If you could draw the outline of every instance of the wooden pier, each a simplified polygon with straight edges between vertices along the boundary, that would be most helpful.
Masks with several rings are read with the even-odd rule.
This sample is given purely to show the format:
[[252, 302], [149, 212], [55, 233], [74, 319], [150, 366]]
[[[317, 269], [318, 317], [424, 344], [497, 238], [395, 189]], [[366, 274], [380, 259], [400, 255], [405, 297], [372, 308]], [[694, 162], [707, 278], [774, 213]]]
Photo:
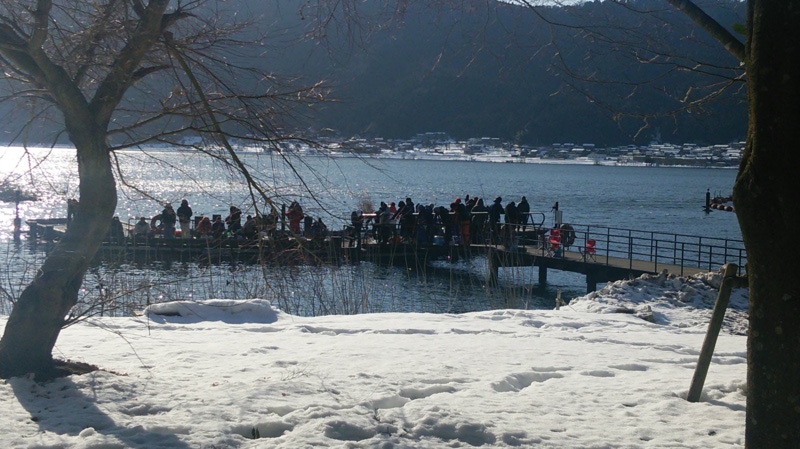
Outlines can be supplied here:
[[[485, 257], [487, 261], [488, 281], [496, 284], [501, 268], [526, 266], [538, 267], [539, 284], [546, 284], [548, 270], [568, 271], [585, 275], [587, 292], [596, 290], [597, 284], [636, 277], [646, 274], [658, 274], [665, 270], [669, 273], [684, 276], [719, 270], [725, 264], [732, 263], [745, 268], [747, 260], [743, 242], [739, 240], [596, 226], [572, 225], [575, 240], [568, 246], [559, 243], [557, 249], [547, 238], [528, 239], [522, 238], [520, 233], [509, 236], [510, 244], [432, 245], [419, 246], [411, 244], [387, 245], [376, 245], [365, 236], [358, 252], [349, 252], [351, 258], [379, 263], [390, 263], [412, 267], [422, 267], [432, 260], [446, 260], [455, 261], [462, 258]], [[534, 230], [533, 235], [544, 235], [538, 230]]]
[[[739, 240], [597, 226], [572, 225], [575, 237], [573, 244], [567, 247], [562, 244], [556, 249], [547, 241], [540, 241], [533, 245], [494, 246], [487, 247], [490, 278], [497, 279], [499, 268], [519, 266], [538, 266], [540, 284], [547, 283], [547, 273], [550, 269], [573, 272], [585, 275], [587, 292], [595, 291], [598, 283], [637, 277], [646, 274], [658, 274], [665, 270], [669, 273], [684, 276], [719, 270], [726, 264], [733, 263], [744, 269], [747, 259], [743, 241]], [[586, 250], [590, 240], [593, 244]]]
[[[443, 245], [435, 244], [418, 245], [393, 239], [391, 243], [378, 244], [367, 230], [357, 239], [343, 230], [323, 238], [307, 238], [282, 232], [267, 238], [248, 240], [238, 238], [216, 239], [167, 239], [160, 237], [147, 239], [106, 242], [98, 253], [98, 259], [142, 262], [165, 261], [211, 263], [335, 264], [367, 262], [383, 265], [404, 266], [413, 269], [422, 269], [435, 260], [455, 261], [466, 258], [485, 258], [487, 262], [488, 282], [495, 285], [501, 269], [508, 267], [538, 267], [539, 284], [546, 284], [549, 270], [567, 271], [585, 275], [587, 292], [595, 291], [598, 283], [637, 277], [643, 274], [657, 274], [665, 270], [670, 273], [685, 276], [717, 270], [727, 263], [733, 263], [740, 267], [746, 267], [746, 254], [742, 240], [727, 239], [594, 226], [572, 225], [575, 239], [570, 246], [555, 245], [548, 241], [541, 228], [507, 235], [506, 244]], [[57, 221], [29, 221], [32, 239], [58, 240], [63, 225]]]
[[488, 253], [487, 258], [489, 266], [490, 279], [495, 282], [500, 268], [522, 266], [533, 266], [538, 267], [538, 276], [540, 285], [546, 284], [548, 270], [568, 271], [585, 275], [587, 292], [595, 291], [598, 283], [602, 283], [636, 277], [646, 274], [656, 274], [666, 270], [671, 273], [686, 276], [711, 271], [704, 267], [683, 266], [665, 263], [655, 264], [649, 261], [631, 259], [616, 257], [586, 258], [580, 251], [563, 251], [557, 256], [551, 255], [539, 248], [522, 248], [515, 250], [509, 250], [502, 247], [486, 247]]

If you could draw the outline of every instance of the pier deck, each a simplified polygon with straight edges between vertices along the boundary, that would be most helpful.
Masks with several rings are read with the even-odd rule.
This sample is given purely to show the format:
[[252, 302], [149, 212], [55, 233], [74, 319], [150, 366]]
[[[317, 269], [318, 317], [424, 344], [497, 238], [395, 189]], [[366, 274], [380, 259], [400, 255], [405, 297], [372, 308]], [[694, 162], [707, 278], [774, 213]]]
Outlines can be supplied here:
[[544, 285], [547, 281], [547, 271], [551, 269], [576, 273], [586, 275], [587, 292], [595, 291], [598, 283], [620, 280], [640, 276], [644, 274], [657, 274], [665, 270], [671, 273], [686, 276], [712, 271], [713, 268], [675, 264], [596, 254], [594, 258], [585, 257], [580, 251], [562, 251], [559, 256], [551, 255], [541, 248], [530, 247], [511, 249], [500, 246], [472, 245], [488, 251], [490, 278], [497, 279], [499, 268], [518, 266], [534, 266], [539, 268], [539, 283]]
[[[422, 268], [435, 259], [455, 261], [462, 258], [485, 257], [488, 263], [489, 282], [496, 282], [500, 268], [526, 266], [539, 268], [539, 284], [546, 284], [548, 269], [585, 274], [587, 291], [594, 291], [598, 283], [637, 277], [643, 274], [657, 274], [665, 270], [673, 274], [689, 276], [699, 273], [719, 270], [725, 263], [734, 263], [740, 267], [746, 267], [746, 254], [742, 240], [686, 235], [594, 226], [574, 225], [574, 244], [554, 252], [544, 237], [543, 228], [511, 235], [512, 245], [489, 244], [455, 245], [418, 245], [407, 243], [378, 244], [366, 232], [356, 241], [345, 232], [323, 239], [310, 239], [281, 232], [280, 237], [257, 240], [228, 239], [216, 240], [154, 238], [135, 242], [129, 239], [122, 242], [104, 244], [97, 257], [151, 261], [165, 259], [177, 261], [264, 263], [327, 264], [368, 262], [401, 265], [411, 268]], [[44, 221], [31, 221], [31, 237], [44, 239], [60, 237], [62, 222]], [[584, 254], [585, 244], [590, 240], [595, 242], [593, 257]]]

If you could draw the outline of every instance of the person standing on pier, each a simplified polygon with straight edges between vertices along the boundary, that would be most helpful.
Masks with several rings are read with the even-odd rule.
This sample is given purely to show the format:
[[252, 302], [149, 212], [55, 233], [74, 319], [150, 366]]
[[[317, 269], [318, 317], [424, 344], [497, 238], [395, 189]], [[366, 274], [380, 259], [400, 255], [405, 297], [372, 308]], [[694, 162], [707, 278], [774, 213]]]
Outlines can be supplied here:
[[477, 198], [473, 197], [474, 198], [469, 198], [469, 195], [466, 195], [467, 199], [465, 199], [465, 205], [468, 213], [471, 213], [477, 202]]
[[414, 203], [407, 197], [405, 202], [401, 201], [398, 204], [398, 209], [395, 218], [400, 222], [400, 235], [405, 241], [410, 242], [414, 231]]
[[113, 244], [120, 245], [125, 242], [125, 236], [123, 227], [118, 216], [114, 216], [111, 223], [107, 234], [107, 238], [108, 242]]
[[422, 245], [427, 245], [432, 244], [435, 233], [435, 219], [433, 211], [434, 209], [434, 205], [430, 204], [426, 206], [419, 204], [418, 207], [418, 213], [416, 221], [416, 234], [417, 244]]
[[515, 229], [519, 222], [518, 217], [518, 211], [515, 201], [510, 201], [505, 208], [505, 222], [502, 234], [503, 244], [507, 246], [511, 246]]
[[181, 238], [187, 239], [191, 237], [190, 222], [193, 212], [187, 200], [183, 199], [180, 206], [177, 211], [177, 216], [179, 221], [181, 232]]
[[490, 238], [495, 243], [500, 233], [500, 216], [505, 213], [504, 209], [502, 205], [502, 197], [497, 197], [489, 208], [489, 227], [491, 235]]
[[318, 241], [322, 241], [328, 232], [328, 229], [320, 216], [316, 221], [314, 221], [311, 227], [311, 235], [312, 239]]
[[146, 238], [150, 229], [150, 227], [146, 220], [145, 216], [141, 216], [138, 221], [134, 226], [131, 237], [134, 239], [141, 238]]
[[385, 202], [381, 202], [378, 210], [376, 214], [376, 218], [374, 224], [374, 234], [377, 242], [380, 244], [388, 242], [391, 235], [391, 229], [390, 220], [392, 219], [392, 215], [389, 210], [388, 206]]
[[303, 209], [297, 201], [293, 201], [287, 210], [286, 215], [289, 221], [290, 225], [290, 232], [295, 235], [300, 234], [300, 223], [304, 216]]
[[488, 214], [488, 210], [486, 207], [482, 198], [478, 198], [470, 210], [471, 230], [471, 241], [480, 244], [486, 243], [486, 227]]
[[415, 205], [411, 199], [410, 197], [407, 197], [405, 201], [405, 205], [409, 212], [410, 211], [413, 215], [413, 213], [415, 210]]
[[227, 230], [231, 236], [235, 236], [241, 229], [242, 225], [241, 220], [242, 211], [238, 207], [231, 205], [229, 209], [229, 215], [225, 219], [225, 223], [227, 226]]
[[457, 222], [458, 231], [460, 238], [460, 243], [465, 246], [470, 245], [470, 215], [465, 204], [461, 202], [461, 198], [457, 198], [452, 206]]
[[435, 214], [438, 219], [444, 234], [443, 237], [443, 241], [444, 245], [450, 245], [452, 237], [452, 222], [450, 214], [448, 209], [443, 206], [439, 206], [434, 209]]
[[214, 239], [221, 239], [225, 231], [225, 225], [222, 220], [221, 215], [214, 215], [213, 220], [211, 227], [211, 233]]
[[203, 217], [199, 222], [196, 230], [197, 234], [200, 239], [208, 239], [212, 232], [212, 224], [211, 220], [207, 217]]
[[247, 215], [246, 219], [241, 231], [241, 235], [246, 239], [255, 239], [258, 233], [258, 223], [255, 217], [251, 215]]
[[361, 237], [363, 225], [363, 214], [361, 210], [357, 211], [352, 211], [351, 216], [351, 228], [353, 243], [356, 247], [360, 247], [361, 243]]
[[529, 218], [530, 206], [525, 196], [522, 197], [517, 207], [518, 218], [518, 222], [521, 226], [520, 230], [524, 232]]
[[164, 238], [170, 239], [175, 237], [175, 226], [177, 221], [177, 217], [175, 212], [171, 203], [167, 202], [163, 210], [162, 211], [160, 220], [163, 227], [163, 234]]

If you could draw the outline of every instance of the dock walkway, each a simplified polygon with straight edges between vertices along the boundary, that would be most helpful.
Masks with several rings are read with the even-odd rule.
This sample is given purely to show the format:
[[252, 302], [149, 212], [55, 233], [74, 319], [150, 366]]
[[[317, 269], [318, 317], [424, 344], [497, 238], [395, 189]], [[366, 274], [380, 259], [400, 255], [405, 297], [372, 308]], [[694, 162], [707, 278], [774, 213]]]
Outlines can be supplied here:
[[[498, 268], [515, 266], [539, 266], [539, 283], [546, 283], [548, 268], [586, 275], [587, 292], [595, 291], [597, 283], [619, 280], [647, 274], [657, 274], [663, 271], [683, 276], [718, 270], [727, 263], [734, 263], [742, 269], [746, 266], [747, 259], [743, 241], [734, 239], [697, 236], [596, 226], [573, 225], [575, 236], [574, 243], [565, 249], [562, 244], [555, 251], [547, 240], [535, 242], [531, 245], [517, 244], [509, 247], [498, 245], [493, 246], [485, 245], [490, 254], [489, 259], [490, 276], [496, 277]], [[587, 243], [591, 239], [594, 243], [593, 252], [587, 253]]]
[[586, 276], [587, 292], [595, 291], [598, 283], [620, 280], [636, 277], [646, 274], [656, 274], [665, 270], [670, 273], [686, 276], [712, 271], [705, 267], [688, 266], [666, 263], [655, 264], [650, 261], [631, 259], [621, 257], [603, 256], [596, 255], [595, 258], [586, 258], [580, 251], [563, 251], [557, 256], [548, 254], [540, 248], [527, 247], [514, 250], [500, 246], [474, 245], [472, 246], [485, 248], [489, 253], [489, 271], [491, 279], [496, 279], [500, 268], [519, 266], [534, 266], [539, 268], [539, 283], [544, 285], [547, 281], [547, 272], [551, 269], [576, 273]]
[[[391, 244], [377, 244], [366, 229], [358, 239], [350, 238], [344, 230], [324, 239], [295, 236], [281, 231], [280, 238], [246, 240], [234, 238], [218, 240], [156, 238], [134, 242], [128, 238], [123, 242], [104, 244], [97, 256], [147, 260], [170, 259], [184, 261], [263, 263], [328, 264], [368, 262], [401, 265], [411, 268], [422, 268], [434, 260], [458, 260], [462, 258], [485, 257], [488, 264], [489, 282], [496, 282], [500, 268], [525, 266], [539, 267], [539, 284], [546, 284], [548, 270], [567, 271], [586, 275], [587, 292], [594, 291], [598, 283], [637, 277], [643, 274], [657, 274], [663, 271], [684, 276], [718, 270], [729, 262], [745, 268], [747, 259], [742, 240], [636, 230], [589, 225], [572, 225], [575, 239], [570, 246], [558, 245], [556, 249], [546, 237], [547, 229], [535, 228], [512, 234], [506, 244], [443, 245], [439, 244], [418, 245], [394, 240]], [[55, 221], [30, 222], [32, 238], [58, 237], [62, 224]], [[589, 241], [593, 242], [593, 251], [587, 251]]]

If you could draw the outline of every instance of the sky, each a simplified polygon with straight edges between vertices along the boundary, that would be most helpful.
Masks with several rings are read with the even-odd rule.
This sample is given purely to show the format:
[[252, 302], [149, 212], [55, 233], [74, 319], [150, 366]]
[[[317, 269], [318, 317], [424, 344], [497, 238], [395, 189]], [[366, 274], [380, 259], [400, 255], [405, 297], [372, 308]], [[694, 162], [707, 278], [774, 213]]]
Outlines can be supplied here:
[[174, 302], [150, 306], [141, 317], [94, 318], [64, 329], [56, 345], [55, 357], [96, 364], [101, 370], [39, 384], [24, 376], [0, 383], [0, 447], [7, 448], [388, 448], [744, 448], [746, 363], [747, 290], [734, 290], [699, 403], [689, 403], [686, 399], [721, 277], [711, 273], [688, 278], [660, 275], [613, 283], [557, 309], [537, 310], [499, 310], [461, 314], [369, 314], [349, 316], [297, 317], [280, 312], [265, 299]]

